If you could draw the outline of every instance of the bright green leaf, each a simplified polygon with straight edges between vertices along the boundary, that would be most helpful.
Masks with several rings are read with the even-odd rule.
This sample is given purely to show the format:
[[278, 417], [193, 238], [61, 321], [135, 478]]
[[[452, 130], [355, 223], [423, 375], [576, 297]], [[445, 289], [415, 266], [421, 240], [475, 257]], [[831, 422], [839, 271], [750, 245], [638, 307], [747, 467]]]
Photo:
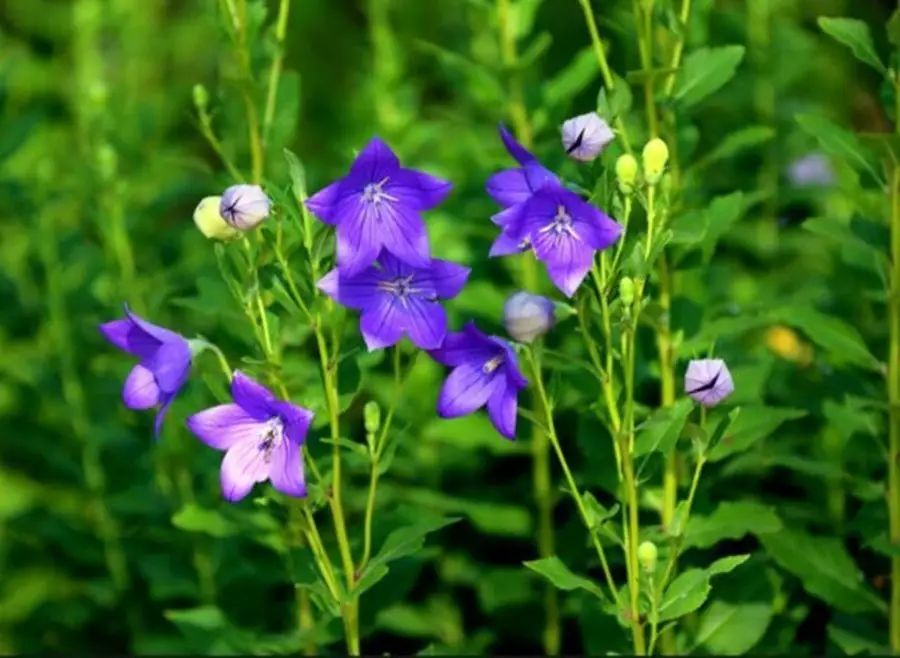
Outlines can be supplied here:
[[743, 46], [733, 45], [714, 48], [700, 48], [687, 56], [677, 77], [673, 97], [685, 107], [694, 105], [726, 84], [734, 75], [738, 66], [743, 58], [745, 50]]
[[834, 39], [851, 49], [856, 58], [883, 73], [887, 70], [875, 50], [874, 43], [868, 26], [864, 21], [856, 19], [837, 17], [819, 17], [818, 22], [821, 29]]

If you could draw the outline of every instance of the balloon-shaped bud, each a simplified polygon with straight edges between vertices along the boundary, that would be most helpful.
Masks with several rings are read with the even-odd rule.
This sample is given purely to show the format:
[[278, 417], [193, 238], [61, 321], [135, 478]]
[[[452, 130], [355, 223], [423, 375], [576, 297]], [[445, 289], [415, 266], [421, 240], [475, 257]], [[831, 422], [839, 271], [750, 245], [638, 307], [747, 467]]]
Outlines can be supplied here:
[[647, 573], [653, 573], [655, 570], [658, 557], [658, 550], [656, 545], [650, 541], [643, 541], [638, 548], [638, 560], [643, 570]]
[[665, 168], [669, 155], [668, 147], [662, 139], [654, 138], [647, 143], [644, 148], [642, 154], [644, 176], [647, 182], [651, 185], [655, 185], [661, 178]]
[[631, 194], [634, 190], [637, 179], [638, 171], [639, 167], [637, 159], [632, 155], [627, 153], [620, 156], [617, 160], [615, 166], [616, 175], [619, 188], [623, 194]]
[[509, 335], [519, 342], [529, 343], [549, 331], [555, 321], [555, 310], [554, 303], [548, 298], [522, 291], [509, 296], [504, 305], [504, 324]]
[[222, 196], [219, 211], [224, 220], [238, 230], [245, 231], [252, 229], [268, 217], [272, 202], [259, 185], [240, 184], [232, 186], [226, 189]]
[[615, 137], [611, 127], [595, 112], [590, 112], [567, 120], [562, 124], [562, 142], [567, 154], [574, 159], [581, 161], [593, 161]]
[[626, 307], [630, 307], [634, 303], [635, 297], [635, 285], [633, 279], [626, 276], [619, 281], [619, 295], [622, 302]]

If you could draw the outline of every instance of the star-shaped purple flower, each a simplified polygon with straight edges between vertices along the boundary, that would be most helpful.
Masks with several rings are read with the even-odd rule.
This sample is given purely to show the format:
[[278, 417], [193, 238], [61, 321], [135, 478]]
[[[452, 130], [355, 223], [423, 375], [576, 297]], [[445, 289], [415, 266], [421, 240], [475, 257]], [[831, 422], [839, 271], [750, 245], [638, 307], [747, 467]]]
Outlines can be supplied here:
[[336, 267], [318, 282], [319, 288], [342, 305], [361, 311], [360, 330], [370, 351], [395, 344], [406, 334], [418, 348], [430, 350], [440, 347], [447, 332], [447, 316], [439, 300], [455, 297], [462, 289], [470, 273], [470, 269], [449, 261], [434, 259], [425, 267], [414, 267], [384, 251], [376, 264], [356, 275], [350, 277]]
[[490, 420], [501, 435], [510, 439], [515, 439], [518, 392], [527, 386], [528, 382], [519, 369], [515, 352], [507, 342], [499, 338], [482, 333], [473, 322], [468, 322], [461, 332], [448, 334], [441, 348], [430, 353], [435, 360], [453, 369], [445, 381], [440, 393], [437, 408], [438, 414], [446, 419], [471, 414], [486, 404]]
[[153, 432], [158, 436], [168, 407], [187, 380], [191, 368], [192, 354], [188, 341], [179, 334], [153, 324], [132, 313], [126, 305], [125, 318], [104, 323], [98, 327], [108, 341], [120, 349], [141, 359], [126, 378], [123, 389], [123, 402], [129, 409], [142, 410], [158, 406]]
[[690, 361], [685, 374], [685, 391], [691, 398], [705, 406], [709, 407], [714, 406], [730, 395], [734, 390], [734, 385], [732, 377], [724, 361], [720, 359], [700, 359]]
[[423, 268], [429, 266], [430, 254], [426, 231], [420, 213], [439, 204], [450, 191], [450, 183], [419, 171], [402, 168], [397, 157], [385, 143], [376, 137], [358, 155], [347, 176], [332, 183], [309, 198], [305, 205], [322, 221], [337, 228], [337, 265], [348, 276], [359, 274], [375, 261], [383, 249], [412, 266]]
[[198, 438], [211, 447], [225, 452], [221, 467], [220, 480], [223, 496], [227, 501], [236, 502], [245, 497], [256, 483], [269, 480], [276, 489], [289, 496], [304, 497], [307, 491], [303, 464], [302, 447], [314, 414], [304, 408], [276, 398], [267, 388], [236, 370], [232, 379], [231, 392], [234, 403], [218, 405], [190, 416], [187, 420], [188, 427]]
[[[580, 198], [577, 194], [557, 185], [548, 185], [539, 189], [525, 202], [508, 209], [503, 230], [508, 239], [530, 244], [538, 260], [545, 262], [551, 281], [567, 296], [572, 297], [592, 266], [595, 253], [612, 245], [621, 235], [622, 227], [600, 210]], [[491, 251], [492, 257], [502, 253], [496, 242]]]

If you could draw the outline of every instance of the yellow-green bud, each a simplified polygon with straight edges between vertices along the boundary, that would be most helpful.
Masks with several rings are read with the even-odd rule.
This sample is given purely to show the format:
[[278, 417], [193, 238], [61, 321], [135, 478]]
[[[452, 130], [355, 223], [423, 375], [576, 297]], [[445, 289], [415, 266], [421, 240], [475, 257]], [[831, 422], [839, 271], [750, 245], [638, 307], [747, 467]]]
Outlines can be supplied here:
[[615, 166], [615, 170], [619, 187], [623, 194], [630, 194], [633, 192], [638, 172], [638, 163], [635, 157], [630, 154], [623, 154], [617, 160]]
[[205, 237], [212, 239], [225, 240], [238, 235], [239, 231], [227, 223], [220, 213], [219, 208], [221, 197], [217, 196], [209, 196], [201, 200], [194, 212], [193, 219], [197, 227]]
[[381, 416], [380, 407], [376, 401], [369, 401], [364, 406], [364, 421], [365, 429], [368, 434], [373, 434], [377, 433], [381, 425]]
[[654, 138], [647, 143], [644, 148], [642, 154], [644, 176], [647, 182], [651, 185], [655, 185], [661, 178], [667, 162], [669, 154], [668, 148], [665, 142], [658, 138]]
[[195, 106], [198, 110], [203, 111], [207, 107], [209, 98], [206, 88], [201, 84], [195, 84], [193, 88], [193, 99]]
[[658, 550], [655, 544], [649, 541], [643, 541], [638, 548], [638, 559], [643, 570], [647, 573], [651, 573], [655, 572], [658, 555]]
[[635, 295], [635, 287], [634, 282], [631, 278], [626, 276], [621, 279], [619, 285], [619, 295], [624, 305], [629, 307], [634, 303]]

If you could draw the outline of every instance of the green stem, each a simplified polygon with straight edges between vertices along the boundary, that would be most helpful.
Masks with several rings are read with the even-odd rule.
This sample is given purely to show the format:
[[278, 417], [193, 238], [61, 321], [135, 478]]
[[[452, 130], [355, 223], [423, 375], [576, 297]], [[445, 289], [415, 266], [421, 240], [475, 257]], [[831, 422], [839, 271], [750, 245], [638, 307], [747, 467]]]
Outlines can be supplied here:
[[[889, 536], [893, 547], [900, 547], [900, 164], [894, 162], [890, 195], [891, 269], [888, 312], [889, 316], [890, 338], [888, 361], [889, 435], [888, 468], [888, 490]], [[900, 653], [900, 556], [894, 554], [891, 559], [890, 645], [893, 653]], [[897, 131], [900, 132], [900, 82], [894, 87], [897, 100]]]
[[644, 76], [643, 83], [645, 106], [649, 130], [651, 137], [656, 137], [659, 133], [659, 128], [654, 93], [655, 76], [653, 72], [653, 53], [654, 45], [652, 19], [652, 11], [644, 10], [641, 0], [634, 0], [633, 4], [637, 29], [639, 52]]
[[235, 40], [236, 52], [242, 72], [242, 79], [240, 85], [241, 95], [244, 103], [247, 122], [248, 139], [251, 157], [251, 173], [252, 182], [259, 184], [262, 180], [264, 161], [264, 154], [258, 112], [252, 92], [254, 80], [247, 38], [247, 0], [237, 0], [236, 9], [229, 3], [235, 28]]
[[[592, 45], [605, 86], [611, 93], [615, 88], [616, 83], [609, 66], [604, 48], [600, 38], [595, 18], [589, 0], [579, 0], [591, 40]], [[627, 129], [621, 117], [616, 117], [614, 122], [616, 129], [622, 140], [625, 150], [630, 153], [631, 147]]]
[[590, 535], [597, 554], [613, 601], [618, 602], [618, 592], [611, 574], [603, 547], [594, 531], [582, 497], [573, 476], [560, 444], [556, 430], [553, 415], [553, 408], [543, 383], [540, 361], [535, 349], [532, 345], [524, 350], [533, 376], [533, 382], [544, 412], [549, 440], [554, 449], [561, 467], [564, 473], [570, 494], [573, 498], [582, 520]]

